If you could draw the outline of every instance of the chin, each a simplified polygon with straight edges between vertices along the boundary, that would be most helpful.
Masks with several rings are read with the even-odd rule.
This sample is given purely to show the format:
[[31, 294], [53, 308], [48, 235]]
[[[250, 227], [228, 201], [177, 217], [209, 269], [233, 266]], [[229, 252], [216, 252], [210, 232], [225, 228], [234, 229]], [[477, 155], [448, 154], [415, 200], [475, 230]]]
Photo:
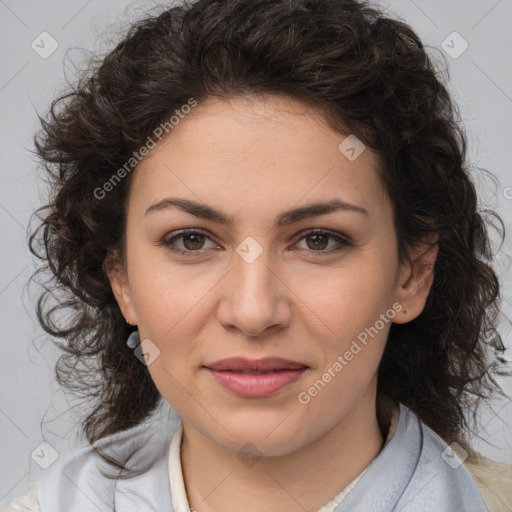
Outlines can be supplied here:
[[300, 440], [302, 437], [298, 427], [290, 423], [287, 424], [286, 415], [280, 414], [278, 419], [273, 418], [268, 421], [254, 421], [254, 413], [251, 419], [244, 421], [231, 421], [225, 425], [225, 430], [221, 428], [211, 436], [215, 442], [222, 445], [226, 448], [241, 456], [248, 452], [250, 455], [253, 451], [255, 456], [275, 457], [286, 455], [292, 452], [301, 446]]

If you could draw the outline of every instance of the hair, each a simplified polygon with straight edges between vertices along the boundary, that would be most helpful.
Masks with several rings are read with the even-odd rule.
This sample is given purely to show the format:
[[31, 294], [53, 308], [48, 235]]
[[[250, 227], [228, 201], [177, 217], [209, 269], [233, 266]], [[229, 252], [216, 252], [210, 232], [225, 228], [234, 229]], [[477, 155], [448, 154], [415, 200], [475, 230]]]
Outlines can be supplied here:
[[[353, 133], [378, 155], [379, 175], [392, 205], [400, 263], [407, 262], [410, 248], [434, 235], [438, 249], [433, 282], [422, 314], [406, 324], [392, 324], [378, 373], [377, 414], [380, 425], [385, 420], [384, 399], [388, 396], [405, 404], [447, 442], [456, 441], [469, 450], [467, 413], [473, 411], [500, 388], [494, 377], [503, 373], [505, 347], [497, 330], [500, 296], [499, 283], [492, 266], [493, 257], [485, 213], [504, 224], [493, 210], [478, 211], [477, 196], [466, 161], [466, 139], [457, 105], [453, 104], [443, 78], [416, 33], [408, 25], [361, 1], [350, 0], [201, 0], [172, 7], [133, 23], [120, 43], [104, 57], [89, 60], [87, 69], [61, 96], [54, 100], [34, 139], [37, 154], [47, 172], [51, 193], [47, 204], [35, 211], [38, 221], [29, 241], [31, 252], [43, 261], [38, 271], [50, 275], [36, 305], [39, 322], [63, 352], [55, 367], [58, 383], [89, 400], [92, 406], [81, 428], [90, 443], [139, 424], [155, 410], [161, 397], [146, 368], [125, 343], [134, 328], [126, 323], [115, 300], [104, 265], [113, 253], [123, 256], [126, 208], [133, 172], [127, 172], [113, 184], [112, 178], [171, 116], [193, 97], [199, 106], [204, 100], [280, 95], [314, 107], [331, 127], [341, 134]], [[111, 464], [125, 471], [124, 463], [110, 459]]]

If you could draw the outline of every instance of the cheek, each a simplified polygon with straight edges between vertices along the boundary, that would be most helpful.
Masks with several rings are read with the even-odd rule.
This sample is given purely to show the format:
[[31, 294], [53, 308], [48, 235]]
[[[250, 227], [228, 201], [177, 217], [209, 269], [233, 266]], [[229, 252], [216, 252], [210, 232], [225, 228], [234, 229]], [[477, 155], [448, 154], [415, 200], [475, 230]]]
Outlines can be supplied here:
[[[309, 407], [309, 411], [315, 414], [324, 414], [333, 421], [356, 403], [376, 376], [388, 335], [395, 313], [389, 301], [390, 280], [383, 274], [381, 266], [375, 262], [371, 264], [361, 264], [357, 273], [354, 267], [344, 269], [328, 280], [321, 291], [312, 287], [308, 291], [308, 308], [316, 313], [317, 321], [312, 321], [308, 324], [315, 327], [307, 334], [316, 346], [315, 349], [322, 354], [319, 365], [301, 387], [299, 402]], [[337, 404], [336, 408], [331, 407], [333, 403]], [[328, 334], [320, 336], [320, 332]]]
[[[322, 353], [318, 366], [301, 389], [303, 404], [310, 403], [315, 411], [328, 410], [331, 403], [336, 403], [340, 406], [338, 411], [347, 410], [367, 388], [370, 382], [375, 378], [395, 312], [391, 307], [393, 283], [393, 273], [387, 270], [388, 258], [381, 252], [374, 250], [366, 250], [352, 260], [317, 282], [323, 282], [321, 287], [303, 284], [301, 296], [308, 297], [307, 304], [309, 310], [315, 312], [309, 325], [314, 327], [308, 335], [316, 344], [316, 349]], [[332, 410], [333, 418], [338, 414]], [[394, 269], [390, 260], [389, 265]]]
[[174, 263], [166, 253], [165, 249], [145, 246], [141, 248], [134, 248], [132, 252], [130, 283], [134, 307], [140, 324], [156, 339], [165, 339], [167, 333], [170, 334], [179, 322], [190, 322], [191, 317], [195, 319], [201, 310], [201, 304], [205, 302], [207, 291], [214, 286], [215, 280], [211, 273], [201, 271], [197, 265]]
[[193, 371], [201, 361], [201, 348], [208, 344], [205, 333], [205, 328], [212, 313], [211, 298], [214, 294], [214, 288], [219, 279], [218, 273], [199, 271], [197, 266], [172, 264], [166, 257], [155, 251], [150, 258], [151, 248], [144, 251], [132, 251], [132, 272], [130, 276], [133, 304], [136, 311], [141, 339], [150, 339], [159, 350], [159, 356], [148, 367], [153, 380], [158, 389], [166, 398], [174, 403], [179, 403], [186, 394], [185, 390], [194, 388], [193, 382], [194, 376]]
[[340, 343], [344, 344], [348, 341], [355, 338], [360, 332], [374, 324], [390, 307], [393, 296], [393, 280], [395, 268], [385, 255], [375, 250], [366, 250], [346, 260], [336, 268], [332, 268], [311, 278], [295, 280], [293, 289], [303, 303], [304, 311], [308, 310], [311, 318], [325, 336], [324, 340], [336, 345]]

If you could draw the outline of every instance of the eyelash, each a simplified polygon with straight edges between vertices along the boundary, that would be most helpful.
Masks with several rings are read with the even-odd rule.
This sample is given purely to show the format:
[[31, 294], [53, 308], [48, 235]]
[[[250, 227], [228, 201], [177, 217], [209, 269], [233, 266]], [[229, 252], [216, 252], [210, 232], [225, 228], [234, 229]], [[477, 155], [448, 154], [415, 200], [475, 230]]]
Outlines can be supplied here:
[[[336, 240], [339, 244], [338, 248], [327, 250], [306, 250], [311, 253], [313, 257], [320, 257], [338, 252], [353, 245], [347, 237], [317, 228], [306, 231], [303, 233], [301, 238], [297, 242], [297, 243], [309, 236], [317, 234], [325, 235]], [[196, 229], [190, 229], [188, 230], [184, 230], [170, 238], [162, 241], [161, 245], [172, 252], [182, 256], [192, 257], [197, 254], [201, 254], [202, 249], [196, 250], [182, 250], [172, 246], [173, 242], [181, 238], [191, 235], [198, 234], [203, 235], [211, 241], [211, 237], [204, 231]]]

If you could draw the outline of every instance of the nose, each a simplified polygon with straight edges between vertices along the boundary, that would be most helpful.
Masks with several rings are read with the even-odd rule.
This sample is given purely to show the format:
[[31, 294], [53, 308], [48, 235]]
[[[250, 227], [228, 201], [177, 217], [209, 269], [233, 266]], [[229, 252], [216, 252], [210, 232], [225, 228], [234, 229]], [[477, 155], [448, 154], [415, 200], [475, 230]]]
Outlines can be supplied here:
[[234, 255], [234, 266], [222, 281], [221, 298], [217, 312], [219, 321], [226, 329], [231, 331], [238, 330], [248, 337], [260, 337], [268, 331], [274, 332], [288, 326], [291, 319], [291, 291], [285, 283], [284, 273], [278, 262], [272, 259], [268, 249], [265, 249], [252, 261], [241, 256], [238, 253]]

